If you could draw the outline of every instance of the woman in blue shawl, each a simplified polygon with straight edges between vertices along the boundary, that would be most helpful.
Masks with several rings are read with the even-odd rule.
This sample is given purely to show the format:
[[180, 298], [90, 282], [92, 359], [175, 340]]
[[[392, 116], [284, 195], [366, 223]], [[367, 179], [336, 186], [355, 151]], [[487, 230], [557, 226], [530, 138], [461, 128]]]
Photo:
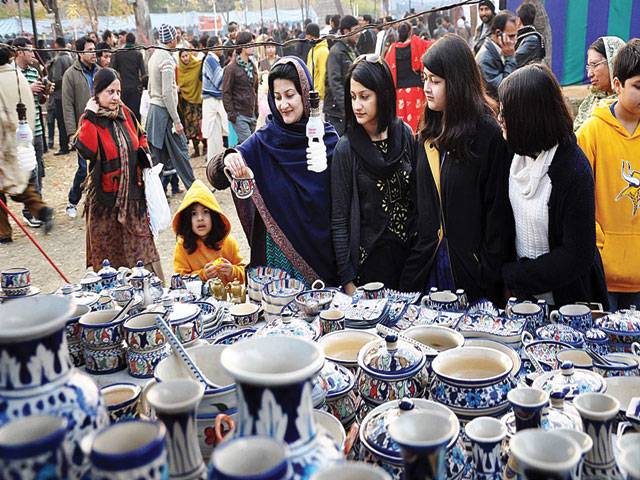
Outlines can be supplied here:
[[[315, 173], [307, 169], [307, 150], [306, 125], [310, 111], [309, 93], [313, 88], [311, 76], [305, 64], [296, 57], [283, 57], [274, 64], [269, 75], [268, 101], [271, 113], [265, 125], [235, 149], [229, 149], [213, 158], [207, 166], [207, 178], [216, 189], [228, 189], [229, 183], [224, 173], [225, 166], [237, 177], [245, 176], [247, 166], [253, 171], [257, 188], [250, 198], [243, 200], [234, 197], [237, 212], [250, 245], [252, 266], [265, 265], [284, 269], [293, 276], [310, 284], [318, 278], [331, 285], [337, 283], [335, 257], [332, 245], [330, 223], [330, 171]], [[338, 137], [332, 126], [326, 122], [324, 139], [329, 167]]]

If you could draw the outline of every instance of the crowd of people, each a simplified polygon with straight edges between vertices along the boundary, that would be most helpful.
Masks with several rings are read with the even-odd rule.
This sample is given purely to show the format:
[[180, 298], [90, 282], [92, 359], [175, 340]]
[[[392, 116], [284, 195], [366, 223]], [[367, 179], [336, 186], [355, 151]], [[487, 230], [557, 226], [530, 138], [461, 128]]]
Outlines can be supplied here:
[[[130, 266], [140, 259], [161, 277], [163, 273], [145, 212], [143, 169], [162, 162], [165, 194], [187, 192], [172, 224], [177, 237], [174, 271], [227, 281], [243, 280], [245, 264], [278, 267], [308, 284], [319, 278], [352, 294], [358, 286], [375, 280], [402, 291], [463, 288], [471, 300], [487, 298], [502, 306], [507, 298], [542, 299], [555, 306], [584, 300], [615, 309], [640, 303], [640, 180], [640, 40], [601, 37], [588, 48], [586, 70], [592, 86], [575, 119], [552, 71], [545, 63], [545, 37], [535, 29], [536, 7], [526, 1], [515, 12], [497, 11], [492, 1], [479, 2], [479, 24], [474, 33], [466, 17], [415, 18], [385, 26], [368, 16], [327, 16], [324, 27], [306, 20], [296, 32], [279, 27], [249, 30], [231, 22], [226, 37], [208, 36], [191, 39], [168, 23], [158, 27], [156, 47], [141, 53], [133, 33], [90, 35], [74, 41], [75, 54], [60, 52], [46, 61], [48, 79], [43, 79], [34, 65], [34, 51], [26, 37], [13, 40], [18, 53], [0, 47], [0, 75], [18, 74], [28, 108], [38, 163], [28, 182], [16, 189], [0, 184], [0, 190], [25, 203], [24, 216], [32, 227], [52, 224], [51, 211], [40, 198], [44, 173], [43, 150], [52, 147], [57, 125], [60, 155], [76, 150], [78, 166], [68, 198], [67, 214], [74, 218], [84, 191], [87, 228], [87, 265], [96, 269], [106, 256], [114, 266]], [[207, 154], [206, 177], [215, 190], [228, 189], [238, 179], [251, 179], [255, 189], [249, 198], [232, 198], [251, 251], [247, 262], [242, 258], [228, 218], [208, 186], [195, 178], [190, 157]], [[312, 112], [311, 91], [319, 94], [328, 169], [314, 172], [306, 127]], [[14, 86], [1, 82], [0, 97], [6, 104], [4, 124], [16, 123]], [[0, 213], [0, 242], [10, 242], [11, 231]], [[46, 136], [41, 106], [48, 110]]]

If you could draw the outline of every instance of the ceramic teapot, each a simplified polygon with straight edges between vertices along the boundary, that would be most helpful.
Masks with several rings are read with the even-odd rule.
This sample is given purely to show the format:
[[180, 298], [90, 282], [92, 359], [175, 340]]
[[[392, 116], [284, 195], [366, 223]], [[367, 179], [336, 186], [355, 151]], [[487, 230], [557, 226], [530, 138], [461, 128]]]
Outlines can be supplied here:
[[244, 285], [237, 280], [234, 280], [226, 285], [226, 288], [229, 293], [230, 299], [232, 303], [242, 303], [246, 302], [246, 289]]
[[206, 289], [216, 300], [221, 301], [227, 301], [227, 291], [225, 286], [221, 279], [217, 278], [213, 278], [206, 282]]

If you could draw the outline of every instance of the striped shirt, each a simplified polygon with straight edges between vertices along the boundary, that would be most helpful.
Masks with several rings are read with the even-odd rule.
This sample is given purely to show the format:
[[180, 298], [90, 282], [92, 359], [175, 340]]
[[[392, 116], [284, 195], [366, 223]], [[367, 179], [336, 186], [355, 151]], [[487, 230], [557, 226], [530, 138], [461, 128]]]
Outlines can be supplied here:
[[[41, 108], [38, 96], [34, 94], [35, 112], [36, 117], [35, 120], [35, 126], [34, 137], [43, 134], [43, 130], [41, 122]], [[29, 84], [30, 85], [34, 83], [40, 79], [39, 73], [37, 69], [31, 66], [27, 66], [25, 69], [21, 69], [21, 71], [26, 78]]]

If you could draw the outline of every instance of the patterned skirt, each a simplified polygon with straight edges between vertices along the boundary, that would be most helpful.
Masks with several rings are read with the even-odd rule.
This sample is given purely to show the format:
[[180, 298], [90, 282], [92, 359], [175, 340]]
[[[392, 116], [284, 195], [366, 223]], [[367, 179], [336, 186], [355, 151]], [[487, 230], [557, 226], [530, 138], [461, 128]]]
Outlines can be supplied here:
[[202, 137], [201, 133], [202, 113], [202, 104], [196, 104], [188, 102], [182, 98], [180, 98], [179, 105], [179, 109], [187, 139], [201, 139]]
[[132, 268], [139, 259], [145, 265], [149, 265], [160, 260], [149, 225], [146, 210], [146, 205], [141, 205], [140, 201], [129, 200], [128, 205], [127, 220], [125, 226], [117, 221], [117, 208], [106, 208], [95, 201], [88, 200], [86, 211], [86, 265], [92, 267], [96, 272], [100, 269], [103, 260], [108, 258], [113, 268], [125, 267]]

